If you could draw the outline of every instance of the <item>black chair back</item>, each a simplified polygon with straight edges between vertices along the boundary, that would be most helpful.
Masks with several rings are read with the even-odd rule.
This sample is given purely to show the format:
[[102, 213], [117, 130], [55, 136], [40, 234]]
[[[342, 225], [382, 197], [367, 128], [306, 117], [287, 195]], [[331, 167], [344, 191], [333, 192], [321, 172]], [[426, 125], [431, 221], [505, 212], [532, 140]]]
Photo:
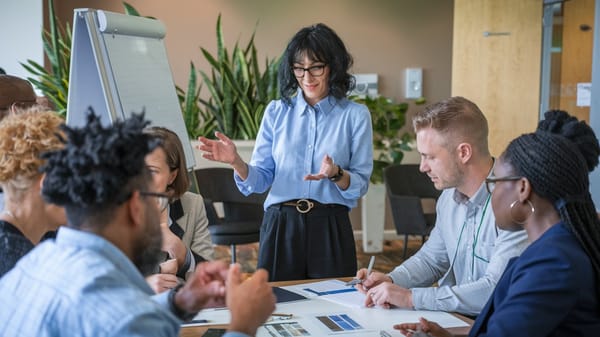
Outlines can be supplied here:
[[[199, 192], [203, 196], [209, 224], [209, 229], [213, 243], [221, 245], [231, 245], [232, 262], [236, 261], [235, 245], [259, 242], [260, 228], [264, 214], [263, 204], [268, 192], [260, 194], [253, 194], [245, 196], [239, 192], [234, 180], [233, 169], [229, 168], [214, 167], [194, 170], [198, 184]], [[214, 203], [222, 203], [223, 209], [223, 217], [219, 217]]]
[[433, 184], [427, 175], [419, 171], [419, 165], [415, 164], [403, 164], [401, 165], [393, 165], [384, 169], [384, 181], [393, 219], [397, 234], [405, 236], [404, 256], [406, 252], [408, 240], [408, 235], [420, 235], [424, 239], [428, 235], [435, 224], [435, 209], [431, 212], [425, 212], [422, 205], [422, 199], [429, 199], [437, 200], [441, 192], [435, 188]]

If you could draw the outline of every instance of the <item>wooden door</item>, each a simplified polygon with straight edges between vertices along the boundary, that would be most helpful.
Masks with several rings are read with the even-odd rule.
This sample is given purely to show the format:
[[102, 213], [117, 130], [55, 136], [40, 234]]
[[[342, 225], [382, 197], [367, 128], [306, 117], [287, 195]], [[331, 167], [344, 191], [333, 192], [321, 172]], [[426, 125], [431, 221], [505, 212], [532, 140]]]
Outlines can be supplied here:
[[560, 109], [567, 111], [575, 116], [579, 119], [590, 122], [590, 106], [577, 106], [577, 83], [591, 83], [594, 16], [594, 12], [595, 0], [577, 0], [564, 2], [562, 32], [561, 63], [558, 68], [560, 69]]
[[490, 132], [489, 138], [490, 150], [494, 156], [498, 156], [512, 139], [523, 133], [534, 131], [537, 124], [539, 113], [543, 0], [455, 0], [454, 15], [452, 81], [452, 95], [465, 97], [475, 102], [483, 112], [488, 120]]

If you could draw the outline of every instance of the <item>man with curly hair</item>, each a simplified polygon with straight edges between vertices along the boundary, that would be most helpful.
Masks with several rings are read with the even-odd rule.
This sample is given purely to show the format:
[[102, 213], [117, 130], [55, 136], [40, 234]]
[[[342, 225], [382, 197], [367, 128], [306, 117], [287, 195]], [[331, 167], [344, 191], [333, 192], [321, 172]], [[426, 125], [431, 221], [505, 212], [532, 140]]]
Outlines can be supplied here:
[[142, 131], [148, 124], [140, 114], [122, 121], [117, 121], [111, 126], [103, 126], [98, 116], [90, 112], [85, 126], [81, 128], [62, 127], [67, 137], [65, 148], [47, 153], [43, 156], [47, 161], [42, 171], [46, 174], [42, 187], [42, 194], [46, 201], [66, 207], [67, 226], [61, 227], [55, 240], [48, 240], [39, 245], [0, 280], [0, 320], [3, 325], [3, 336], [178, 336], [181, 321], [191, 319], [203, 308], [226, 303], [232, 313], [228, 337], [254, 335], [257, 329], [269, 316], [275, 308], [275, 296], [267, 282], [268, 276], [266, 270], [259, 270], [248, 280], [242, 283], [239, 265], [229, 267], [222, 261], [207, 262], [199, 265], [187, 282], [156, 296], [140, 272], [157, 263], [161, 248], [160, 205], [169, 197], [152, 189], [152, 177], [145, 164], [145, 157], [157, 146], [156, 141]]
[[33, 249], [34, 245], [38, 244], [46, 232], [55, 230], [58, 226], [66, 223], [64, 208], [44, 202], [41, 195], [41, 182], [44, 175], [39, 171], [44, 161], [40, 157], [41, 153], [62, 148], [63, 144], [57, 135], [59, 128], [63, 121], [56, 113], [49, 111], [43, 112], [27, 111], [23, 113], [10, 115], [0, 122], [0, 185], [4, 193], [5, 206], [0, 215], [0, 277], [14, 266], [20, 258]]

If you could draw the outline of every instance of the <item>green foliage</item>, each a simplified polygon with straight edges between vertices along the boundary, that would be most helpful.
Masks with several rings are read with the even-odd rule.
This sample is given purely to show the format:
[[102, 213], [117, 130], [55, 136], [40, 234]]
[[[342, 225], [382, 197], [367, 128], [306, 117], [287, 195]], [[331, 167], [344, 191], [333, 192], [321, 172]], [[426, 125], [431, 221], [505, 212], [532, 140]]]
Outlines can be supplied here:
[[[414, 134], [407, 132], [400, 133], [406, 122], [406, 113], [409, 107], [409, 103], [394, 103], [389, 99], [382, 96], [374, 98], [367, 96], [363, 98], [352, 95], [351, 99], [367, 106], [371, 114], [373, 133], [373, 148], [374, 152], [373, 171], [370, 180], [373, 183], [383, 183], [383, 169], [388, 166], [394, 164], [400, 164], [404, 156], [404, 151], [412, 151], [411, 143], [414, 141]], [[425, 99], [418, 99], [414, 104], [421, 104], [425, 103]]]
[[[186, 115], [186, 120], [194, 120], [199, 123], [188, 127], [188, 131], [193, 138], [199, 135], [212, 136], [215, 130], [222, 132], [233, 139], [252, 139], [256, 138], [265, 107], [270, 101], [278, 98], [277, 70], [281, 58], [272, 60], [266, 59], [264, 72], [260, 71], [258, 61], [257, 52], [254, 42], [254, 32], [245, 48], [240, 48], [237, 42], [230, 55], [225, 45], [221, 24], [221, 15], [219, 15], [216, 23], [217, 53], [215, 57], [205, 49], [201, 48], [202, 54], [211, 66], [210, 75], [203, 71], [199, 71], [203, 81], [209, 93], [209, 99], [198, 97], [199, 103], [199, 119]], [[192, 77], [196, 75], [191, 73], [189, 78], [188, 93], [191, 88]], [[193, 110], [184, 112], [184, 114], [193, 114]], [[194, 68], [192, 64], [192, 72]]]
[[56, 110], [63, 118], [66, 114], [66, 109], [68, 94], [69, 71], [71, 51], [71, 42], [72, 32], [71, 28], [68, 24], [64, 27], [58, 24], [58, 19], [54, 11], [53, 0], [48, 0], [48, 10], [50, 31], [42, 30], [42, 36], [44, 52], [50, 63], [50, 70], [45, 69], [42, 65], [30, 59], [21, 64], [27, 71], [34, 76], [26, 78], [49, 99], [53, 103]]

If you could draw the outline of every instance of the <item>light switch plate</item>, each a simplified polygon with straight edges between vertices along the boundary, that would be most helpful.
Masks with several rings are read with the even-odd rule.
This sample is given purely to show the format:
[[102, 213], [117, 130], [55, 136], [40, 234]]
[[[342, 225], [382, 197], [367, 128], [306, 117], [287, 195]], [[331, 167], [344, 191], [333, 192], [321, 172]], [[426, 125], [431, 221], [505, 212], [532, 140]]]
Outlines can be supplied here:
[[422, 97], [422, 68], [407, 68], [405, 71], [405, 98], [410, 99], [414, 99]]

